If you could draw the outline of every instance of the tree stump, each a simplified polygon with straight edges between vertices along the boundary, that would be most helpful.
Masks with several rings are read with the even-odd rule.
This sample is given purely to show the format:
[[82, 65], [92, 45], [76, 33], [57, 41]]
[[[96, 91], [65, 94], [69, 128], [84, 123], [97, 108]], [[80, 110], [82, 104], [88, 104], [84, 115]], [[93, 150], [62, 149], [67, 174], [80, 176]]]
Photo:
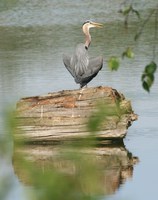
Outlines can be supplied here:
[[16, 115], [18, 123], [18, 130], [15, 135], [17, 139], [25, 138], [29, 142], [38, 142], [47, 143], [55, 141], [69, 140], [76, 138], [80, 138], [88, 136], [91, 133], [87, 127], [87, 123], [89, 122], [89, 118], [93, 119], [98, 115], [100, 107], [105, 107], [106, 112], [102, 114], [103, 119], [101, 124], [96, 132], [95, 137], [106, 139], [106, 140], [123, 139], [126, 135], [128, 127], [132, 124], [133, 121], [137, 119], [137, 115], [133, 112], [130, 101], [125, 99], [123, 95], [115, 90], [109, 87], [94, 87], [90, 88], [86, 88], [75, 90], [68, 90], [51, 93], [49, 93], [46, 95], [22, 98], [17, 104]]

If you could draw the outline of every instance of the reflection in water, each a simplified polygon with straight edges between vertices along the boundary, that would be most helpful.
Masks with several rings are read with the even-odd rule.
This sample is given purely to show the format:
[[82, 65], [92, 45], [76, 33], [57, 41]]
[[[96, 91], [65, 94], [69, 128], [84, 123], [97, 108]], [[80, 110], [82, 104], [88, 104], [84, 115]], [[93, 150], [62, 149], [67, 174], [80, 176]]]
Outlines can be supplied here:
[[[61, 173], [69, 176], [75, 178], [75, 182], [80, 182], [80, 189], [86, 193], [94, 194], [94, 191], [96, 191], [96, 188], [91, 187], [89, 182], [95, 182], [97, 178], [96, 184], [99, 189], [99, 193], [106, 195], [112, 194], [128, 179], [132, 177], [133, 173], [133, 166], [138, 162], [138, 158], [133, 156], [125, 147], [124, 144], [114, 145], [100, 145], [92, 148], [82, 148], [78, 149], [74, 148], [61, 147], [61, 145], [48, 146], [32, 145], [27, 145], [19, 147], [14, 151], [13, 162], [14, 170], [18, 177], [20, 181], [27, 185], [32, 185], [32, 181], [28, 174], [29, 169], [24, 167], [19, 160], [22, 154], [26, 160], [33, 164], [32, 167], [41, 169], [41, 173], [45, 174], [47, 170], [57, 171]], [[96, 177], [91, 177], [95, 174]], [[88, 184], [86, 183], [89, 179]]]

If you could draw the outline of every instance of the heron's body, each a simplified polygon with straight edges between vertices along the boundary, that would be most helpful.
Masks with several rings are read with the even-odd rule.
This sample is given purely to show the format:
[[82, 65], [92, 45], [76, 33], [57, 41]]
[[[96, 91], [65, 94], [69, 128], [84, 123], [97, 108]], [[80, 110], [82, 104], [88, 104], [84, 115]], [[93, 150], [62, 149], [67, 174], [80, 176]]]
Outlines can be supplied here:
[[[90, 44], [91, 40], [91, 37], [89, 33], [89, 29], [90, 27], [83, 25], [83, 32], [84, 32], [86, 36], [86, 40], [85, 44], [78, 44], [72, 57], [69, 56], [64, 54], [63, 57], [63, 61], [65, 66], [74, 78], [75, 82], [79, 84], [81, 88], [88, 84], [98, 73], [101, 69], [103, 65], [103, 59], [101, 56], [94, 58], [89, 58], [88, 52], [88, 48]], [[90, 23], [92, 22], [87, 21]], [[92, 27], [94, 27], [93, 25]]]

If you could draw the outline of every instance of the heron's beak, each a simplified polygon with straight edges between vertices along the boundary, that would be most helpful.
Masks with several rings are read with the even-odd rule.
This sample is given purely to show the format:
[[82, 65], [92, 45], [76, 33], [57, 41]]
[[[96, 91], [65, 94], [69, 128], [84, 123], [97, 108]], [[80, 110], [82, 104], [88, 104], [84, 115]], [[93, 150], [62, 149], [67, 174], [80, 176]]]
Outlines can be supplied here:
[[103, 28], [103, 24], [94, 22], [92, 22], [92, 25], [95, 27], [99, 28]]

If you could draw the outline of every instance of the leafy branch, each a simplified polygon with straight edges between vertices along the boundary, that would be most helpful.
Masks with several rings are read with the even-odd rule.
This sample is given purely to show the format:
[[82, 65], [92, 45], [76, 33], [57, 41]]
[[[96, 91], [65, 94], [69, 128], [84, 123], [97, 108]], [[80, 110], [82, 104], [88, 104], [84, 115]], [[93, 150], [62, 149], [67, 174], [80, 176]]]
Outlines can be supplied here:
[[128, 26], [128, 22], [130, 14], [135, 14], [138, 18], [139, 20], [141, 18], [140, 15], [139, 11], [135, 9], [134, 9], [132, 4], [128, 5], [127, 6], [125, 5], [122, 9], [121, 8], [119, 12], [123, 14], [125, 16], [125, 20], [124, 22], [126, 29]]
[[[154, 42], [153, 47], [153, 55], [152, 59], [150, 63], [146, 65], [143, 73], [141, 77], [142, 85], [143, 88], [148, 92], [150, 92], [151, 86], [153, 85], [155, 77], [154, 76], [155, 73], [157, 68], [157, 65], [155, 61], [156, 53], [156, 42]], [[154, 40], [157, 41], [158, 33], [158, 5], [157, 3], [157, 7], [151, 11], [147, 17], [142, 23], [134, 37], [134, 40], [137, 41], [140, 37], [141, 36], [146, 25], [154, 14], [155, 16], [155, 25]], [[122, 7], [119, 12], [125, 17], [125, 22], [124, 20], [125, 28], [129, 27], [128, 26], [128, 22], [130, 14], [134, 14], [139, 18], [137, 19], [141, 19], [139, 10], [134, 9], [134, 8], [132, 4], [127, 4], [127, 0], [122, 3], [123, 7]], [[116, 71], [119, 67], [120, 62], [119, 61], [118, 57], [114, 56], [113, 56], [109, 59], [108, 64], [109, 68]], [[134, 53], [132, 49], [129, 46], [122, 54], [122, 59], [125, 57], [129, 58], [133, 58], [134, 57]]]
[[[120, 63], [120, 59], [116, 56], [111, 56], [108, 61], [108, 65], [111, 71], [117, 71], [119, 67]], [[125, 57], [130, 59], [133, 58], [134, 58], [134, 53], [131, 47], [128, 47], [122, 54], [121, 56], [123, 60]]]
[[152, 10], [148, 16], [144, 21], [143, 23], [140, 27], [134, 38], [135, 41], [137, 41], [142, 34], [143, 30], [144, 30], [145, 26], [149, 21], [153, 14], [154, 14], [155, 10]]

